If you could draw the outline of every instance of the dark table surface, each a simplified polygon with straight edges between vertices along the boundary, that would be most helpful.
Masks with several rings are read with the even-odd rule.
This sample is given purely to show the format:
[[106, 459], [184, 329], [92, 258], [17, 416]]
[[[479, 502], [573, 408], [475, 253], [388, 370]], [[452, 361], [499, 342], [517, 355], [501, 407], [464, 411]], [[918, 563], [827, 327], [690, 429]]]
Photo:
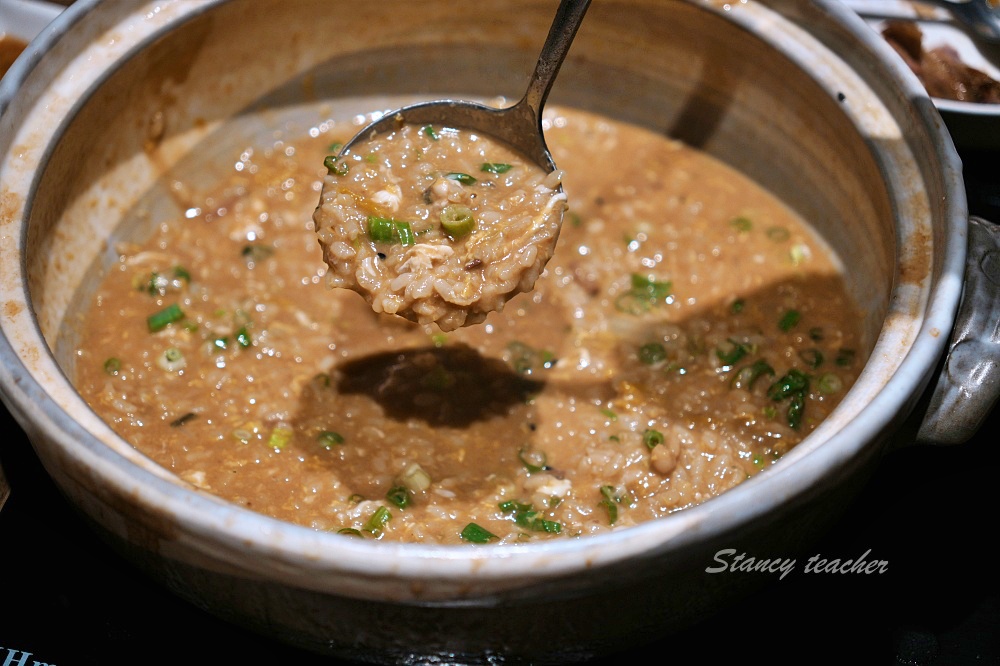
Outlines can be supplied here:
[[[758, 655], [771, 663], [905, 664], [915, 666], [1000, 664], [1000, 550], [995, 546], [1000, 506], [1000, 412], [998, 408], [971, 442], [953, 448], [911, 447], [889, 452], [860, 496], [814, 551], [825, 556], [848, 559], [870, 550], [869, 558], [889, 562], [886, 573], [872, 576], [808, 575], [801, 568], [684, 632], [595, 664], [666, 663], [699, 651], [704, 663], [724, 663]], [[0, 665], [38, 662], [64, 666], [160, 663], [333, 664], [341, 663], [306, 653], [224, 623], [168, 593], [134, 569], [91, 533], [46, 475], [21, 429], [0, 405], [0, 460], [13, 491], [0, 512]], [[1000, 222], [1000, 154], [962, 151], [971, 213]]]

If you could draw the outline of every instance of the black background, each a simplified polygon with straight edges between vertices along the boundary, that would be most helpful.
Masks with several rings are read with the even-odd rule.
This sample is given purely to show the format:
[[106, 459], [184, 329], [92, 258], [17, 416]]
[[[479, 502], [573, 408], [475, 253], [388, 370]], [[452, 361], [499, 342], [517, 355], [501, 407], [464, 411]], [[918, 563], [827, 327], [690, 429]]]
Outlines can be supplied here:
[[[772, 663], [834, 663], [934, 665], [1000, 664], [1000, 550], [997, 543], [1000, 482], [1000, 410], [995, 410], [973, 441], [953, 448], [909, 447], [887, 453], [860, 497], [814, 551], [826, 557], [853, 559], [870, 550], [869, 559], [887, 560], [888, 573], [870, 576], [803, 573], [803, 562], [782, 581], [773, 576], [763, 589], [683, 633], [592, 663], [597, 664], [666, 663], [697, 652], [705, 663], [734, 662], [756, 656]], [[26, 437], [6, 410], [0, 405], [0, 460], [13, 492], [0, 512], [0, 664], [9, 656], [66, 666], [167, 663], [321, 664], [331, 666], [342, 662], [306, 653], [223, 622], [173, 596], [136, 571], [90, 532], [45, 474]], [[1000, 153], [961, 150], [971, 213], [1000, 222]]]

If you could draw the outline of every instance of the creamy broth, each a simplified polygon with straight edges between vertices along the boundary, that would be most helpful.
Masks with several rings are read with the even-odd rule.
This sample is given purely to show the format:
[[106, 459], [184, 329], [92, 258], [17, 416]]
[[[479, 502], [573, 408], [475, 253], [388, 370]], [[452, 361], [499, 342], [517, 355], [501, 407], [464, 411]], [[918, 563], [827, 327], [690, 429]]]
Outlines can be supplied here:
[[[640, 128], [554, 105], [546, 113], [546, 135], [570, 203], [555, 252], [532, 291], [518, 295], [480, 324], [451, 331], [375, 313], [363, 297], [347, 289], [330, 289], [313, 221], [330, 146], [352, 136], [352, 124], [316, 119], [321, 132], [289, 126], [273, 144], [242, 149], [205, 200], [180, 202], [196, 214], [162, 225], [146, 243], [119, 247], [119, 261], [108, 271], [79, 324], [75, 383], [94, 409], [136, 448], [192, 485], [254, 510], [320, 530], [395, 541], [513, 543], [573, 537], [626, 527], [701, 503], [764, 471], [808, 434], [839, 402], [861, 370], [860, 315], [846, 292], [837, 259], [801, 219], [750, 180], [697, 150]], [[171, 191], [184, 192], [183, 175], [173, 174]]]

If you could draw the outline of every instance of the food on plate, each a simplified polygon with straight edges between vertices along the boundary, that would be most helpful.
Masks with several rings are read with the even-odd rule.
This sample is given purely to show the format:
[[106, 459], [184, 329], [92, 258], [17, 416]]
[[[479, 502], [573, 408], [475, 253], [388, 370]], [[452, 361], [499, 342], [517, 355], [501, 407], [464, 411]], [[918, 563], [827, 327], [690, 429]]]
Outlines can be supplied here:
[[549, 173], [488, 136], [464, 129], [402, 123], [394, 130], [355, 144], [349, 152], [325, 158], [328, 171], [314, 218], [332, 286], [349, 288], [365, 296], [376, 312], [399, 315], [423, 324], [435, 323], [444, 331], [482, 322], [491, 311], [500, 310], [512, 296], [531, 289], [552, 254], [559, 232], [566, 197], [559, 184], [560, 171]]
[[[709, 500], [772, 466], [828, 416], [853, 384], [866, 358], [857, 306], [848, 295], [839, 260], [805, 221], [756, 183], [706, 154], [650, 130], [571, 108], [550, 107], [545, 132], [573, 208], [564, 221], [554, 254], [532, 288], [480, 323], [446, 332], [399, 317], [380, 315], [348, 288], [330, 290], [312, 216], [327, 170], [322, 159], [353, 133], [350, 119], [318, 119], [313, 127], [286, 126], [264, 145], [241, 145], [207, 192], [202, 177], [178, 168], [163, 181], [181, 200], [183, 214], [156, 226], [146, 241], [116, 245], [116, 258], [66, 331], [75, 334], [75, 384], [94, 410], [139, 451], [199, 489], [261, 513], [351, 538], [443, 544], [510, 544], [584, 536], [639, 524]], [[141, 201], [134, 211], [136, 226], [151, 213]]]
[[991, 104], [1000, 103], [1000, 83], [987, 74], [964, 63], [956, 49], [945, 44], [927, 50], [923, 45], [923, 32], [915, 22], [902, 20], [887, 21], [882, 31], [882, 35], [904, 60], [921, 81], [930, 95], [940, 99]]

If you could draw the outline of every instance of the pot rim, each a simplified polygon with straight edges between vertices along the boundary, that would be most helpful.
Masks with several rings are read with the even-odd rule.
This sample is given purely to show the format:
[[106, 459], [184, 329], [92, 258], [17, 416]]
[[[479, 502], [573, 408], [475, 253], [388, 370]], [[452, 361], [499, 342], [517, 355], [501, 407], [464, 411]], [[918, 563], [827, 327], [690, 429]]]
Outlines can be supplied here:
[[[943, 268], [937, 282], [929, 287], [927, 307], [912, 344], [881, 391], [852, 420], [824, 439], [811, 435], [775, 467], [706, 502], [666, 517], [607, 534], [521, 545], [450, 546], [360, 541], [277, 520], [180, 485], [169, 473], [157, 474], [141, 463], [142, 455], [130, 458], [110, 448], [102, 438], [114, 437], [109, 428], [99, 436], [73, 419], [60, 401], [74, 392], [49, 351], [31, 311], [22, 255], [16, 282], [7, 274], [0, 284], [5, 307], [0, 346], [0, 394], [38, 450], [38, 437], [51, 439], [60, 459], [72, 459], [105, 487], [107, 495], [139, 504], [147, 520], [167, 522], [181, 543], [207, 553], [237, 553], [249, 571], [267, 571], [273, 562], [282, 570], [295, 566], [307, 573], [280, 573], [304, 585], [323, 586], [322, 573], [416, 579], [506, 580], [516, 574], [521, 584], [676, 548], [725, 533], [776, 510], [792, 498], [809, 492], [816, 481], [844, 467], [874, 440], [885, 435], [900, 415], [909, 411], [942, 355], [961, 295], [968, 220], [959, 158], [940, 118], [921, 85], [862, 20], [835, 0], [819, 0], [814, 4], [854, 34], [864, 47], [879, 56], [900, 92], [909, 99], [928, 102], [914, 105], [919, 122], [926, 127], [950, 197], [943, 204]], [[77, 0], [35, 39], [0, 84], [0, 115], [28, 76], [72, 26], [85, 19], [100, 0]], [[159, 34], [225, 0], [203, 0], [163, 21], [153, 34]], [[44, 355], [30, 369], [16, 349], [23, 344], [39, 348]], [[3, 220], [6, 228], [16, 227], [22, 254], [29, 211], [26, 205], [19, 221]], [[52, 386], [62, 387], [53, 397]]]

